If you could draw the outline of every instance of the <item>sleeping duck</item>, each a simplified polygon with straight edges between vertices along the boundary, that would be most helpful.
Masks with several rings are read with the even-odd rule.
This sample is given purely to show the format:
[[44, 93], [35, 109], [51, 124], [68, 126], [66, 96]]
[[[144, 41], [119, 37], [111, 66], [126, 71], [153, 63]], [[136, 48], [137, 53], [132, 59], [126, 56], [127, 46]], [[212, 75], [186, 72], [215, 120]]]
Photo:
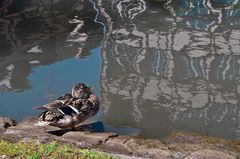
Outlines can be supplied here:
[[58, 98], [58, 99], [51, 103], [42, 106], [34, 107], [34, 109], [41, 109], [45, 110], [44, 112], [40, 114], [39, 118], [37, 120], [35, 125], [43, 126], [48, 125], [54, 126], [62, 128], [66, 128], [77, 129], [76, 125], [78, 125], [87, 119], [95, 115], [98, 111], [100, 107], [100, 104], [98, 99], [96, 95], [92, 92], [92, 88], [91, 87], [87, 87], [86, 85], [82, 83], [77, 83], [79, 84], [74, 85], [71, 93], [68, 93]]

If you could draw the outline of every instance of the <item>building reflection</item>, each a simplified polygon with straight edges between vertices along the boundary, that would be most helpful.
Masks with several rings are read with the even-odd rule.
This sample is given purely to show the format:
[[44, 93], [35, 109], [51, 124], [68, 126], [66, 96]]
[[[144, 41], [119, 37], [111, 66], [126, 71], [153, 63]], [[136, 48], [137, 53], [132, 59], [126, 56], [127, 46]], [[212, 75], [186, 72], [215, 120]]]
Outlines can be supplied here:
[[93, 19], [95, 16], [95, 12], [92, 8], [92, 4], [88, 1], [79, 0], [81, 1], [70, 0], [66, 1], [60, 0], [55, 0], [51, 1], [45, 0], [28, 0], [20, 1], [4, 0], [0, 2], [0, 50], [1, 53], [0, 58], [0, 92], [18, 91], [22, 91], [30, 88], [31, 87], [27, 78], [32, 71], [34, 67], [41, 65], [47, 65], [69, 58], [75, 57], [82, 58], [89, 55], [89, 53], [92, 48], [96, 48], [102, 38], [102, 34], [100, 31], [100, 25], [95, 23]]
[[[102, 47], [102, 53], [101, 86], [102, 104], [104, 108], [105, 116], [106, 121], [121, 124], [133, 125], [143, 130], [144, 135], [157, 137], [165, 135], [175, 129], [193, 130], [207, 134], [215, 135], [223, 137], [240, 139], [240, 117], [239, 104], [240, 84], [239, 80], [240, 76], [240, 58], [239, 54], [240, 44], [239, 18], [240, 14], [238, 6], [239, 1], [221, 1], [221, 3], [213, 1], [167, 1], [164, 5], [165, 9], [151, 7], [151, 2], [148, 3], [143, 0], [130, 1], [124, 0], [115, 0], [108, 3], [98, 0], [98, 9], [101, 14], [100, 20], [104, 23], [107, 30]], [[149, 129], [156, 130], [150, 132]]]

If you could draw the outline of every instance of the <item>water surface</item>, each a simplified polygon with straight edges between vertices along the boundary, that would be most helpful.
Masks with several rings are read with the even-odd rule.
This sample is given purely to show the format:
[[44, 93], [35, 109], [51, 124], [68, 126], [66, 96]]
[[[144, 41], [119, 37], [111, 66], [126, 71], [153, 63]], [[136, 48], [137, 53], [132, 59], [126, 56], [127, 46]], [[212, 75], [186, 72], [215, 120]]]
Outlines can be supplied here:
[[94, 88], [101, 101], [101, 110], [93, 120], [102, 121], [110, 127], [120, 127], [114, 130], [124, 134], [132, 129], [140, 130], [140, 134], [146, 137], [157, 138], [162, 138], [177, 130], [193, 131], [203, 134], [238, 140], [240, 139], [240, 14], [239, 0], [227, 1], [210, 1], [200, 0], [188, 1], [184, 0], [176, 1], [113, 0], [98, 0], [94, 1], [82, 0], [57, 1], [19, 0], [12, 1], [6, 0], [1, 2], [0, 35], [0, 116], [9, 116], [19, 120], [30, 115], [35, 115], [40, 112], [30, 109], [36, 105], [41, 105], [53, 100], [64, 93], [69, 91], [74, 83], [81, 81]]

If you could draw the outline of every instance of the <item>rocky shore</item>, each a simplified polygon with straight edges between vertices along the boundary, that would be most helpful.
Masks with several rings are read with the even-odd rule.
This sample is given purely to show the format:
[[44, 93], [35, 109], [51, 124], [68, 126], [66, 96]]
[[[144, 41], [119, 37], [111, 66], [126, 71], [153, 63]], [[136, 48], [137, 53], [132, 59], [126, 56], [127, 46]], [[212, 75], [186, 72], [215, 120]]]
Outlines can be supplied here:
[[141, 158], [172, 159], [240, 159], [240, 141], [233, 141], [221, 139], [213, 137], [199, 135], [199, 134], [184, 132], [174, 132], [168, 137], [162, 140], [152, 139], [145, 139], [138, 136], [128, 135], [124, 135], [122, 136], [112, 132], [92, 132], [90, 126], [84, 126], [82, 131], [78, 131], [62, 130], [55, 127], [48, 126], [44, 127], [38, 127], [33, 125], [34, 118], [28, 118], [19, 123], [16, 122], [12, 119], [5, 117], [0, 117], [0, 139], [6, 140], [12, 142], [24, 141], [22, 142], [35, 141], [41, 143], [47, 143], [53, 141], [64, 144], [69, 144], [81, 148], [86, 148], [105, 152], [125, 158]]

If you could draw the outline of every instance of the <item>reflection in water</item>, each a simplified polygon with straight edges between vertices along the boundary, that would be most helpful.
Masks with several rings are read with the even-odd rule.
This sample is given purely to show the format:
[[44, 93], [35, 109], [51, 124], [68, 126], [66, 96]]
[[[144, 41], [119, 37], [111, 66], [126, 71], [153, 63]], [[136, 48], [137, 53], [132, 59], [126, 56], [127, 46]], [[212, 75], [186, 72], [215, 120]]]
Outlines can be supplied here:
[[[94, 22], [95, 13], [92, 9], [92, 4], [88, 1], [77, 1], [73, 0], [65, 1], [60, 0], [54, 1], [25, 0], [23, 1], [10, 1], [6, 0], [1, 2], [0, 10], [5, 10], [0, 17], [0, 80], [0, 116], [9, 116], [17, 120], [20, 120], [29, 115], [39, 114], [39, 112], [32, 110], [32, 106], [44, 104], [69, 91], [72, 85], [80, 81], [87, 83], [87, 85], [94, 86], [96, 92], [99, 96], [98, 76], [99, 72], [98, 68], [100, 64], [98, 44], [102, 37], [100, 25]], [[87, 59], [83, 58], [91, 54], [95, 54]], [[99, 119], [100, 113], [95, 119]], [[1, 5], [7, 3], [8, 1], [9, 5]], [[75, 59], [74, 56], [81, 59]]]
[[[41, 65], [48, 65], [64, 59], [71, 58], [75, 56], [81, 58], [82, 58], [88, 55], [90, 50], [97, 47], [102, 35], [99, 31], [99, 25], [93, 22], [93, 17], [95, 16], [95, 12], [91, 10], [92, 6], [90, 2], [86, 1], [82, 2], [82, 1], [77, 2], [74, 0], [64, 1], [60, 0], [50, 1], [28, 0], [22, 1], [16, 1], [4, 0], [1, 5], [0, 28], [0, 53], [1, 51], [0, 60], [0, 92], [15, 91], [22, 91], [30, 88], [29, 82], [27, 78], [31, 72], [32, 68]], [[91, 39], [87, 37], [91, 35]], [[79, 14], [83, 17], [78, 17]]]
[[[46, 85], [50, 87], [48, 92], [48, 100], [66, 91], [74, 82], [88, 78], [90, 82], [97, 84], [99, 75], [101, 103], [103, 110], [102, 118], [109, 124], [139, 128], [144, 136], [160, 138], [175, 130], [189, 130], [227, 138], [240, 139], [240, 112], [239, 108], [240, 90], [240, 32], [239, 28], [240, 4], [239, 0], [228, 1], [200, 0], [181, 0], [177, 1], [169, 0], [165, 2], [138, 0], [131, 1], [127, 0], [74, 0], [64, 1], [60, 0], [50, 1], [27, 0], [21, 1], [3, 0], [0, 12], [0, 91], [6, 93], [0, 94], [0, 99], [6, 99], [6, 96], [24, 96], [24, 100], [32, 92], [42, 91], [35, 96], [43, 97], [44, 92], [41, 88]], [[32, 69], [37, 67], [52, 70], [51, 77], [44, 82], [38, 78], [48, 74], [40, 73], [35, 69], [36, 73], [32, 73]], [[96, 53], [92, 56], [89, 55], [90, 51], [100, 46], [101, 56], [101, 71], [97, 66], [98, 57]], [[32, 101], [28, 101], [27, 109], [36, 104], [44, 103], [44, 99], [38, 99], [34, 97]], [[69, 73], [69, 69], [77, 72], [62, 79], [60, 73], [64, 72]], [[82, 58], [78, 64], [75, 59], [65, 60], [73, 57]], [[56, 69], [52, 64], [63, 60]], [[23, 93], [15, 94], [5, 92], [23, 91]], [[93, 59], [92, 64], [80, 64], [89, 61]], [[40, 65], [50, 65], [45, 67]]]
[[[164, 5], [166, 9], [151, 7], [151, 3], [146, 3], [142, 0], [130, 1], [123, 1], [117, 0], [107, 3], [98, 0], [98, 8], [107, 11], [102, 15], [101, 19], [108, 27], [107, 38], [102, 49], [101, 92], [105, 115], [105, 120], [110, 123], [132, 125], [143, 130], [143, 135], [154, 137], [163, 137], [173, 130], [179, 129], [196, 131], [204, 133], [223, 137], [240, 139], [240, 127], [239, 123], [240, 117], [239, 104], [240, 84], [239, 80], [240, 76], [240, 58], [239, 54], [240, 46], [240, 42], [239, 19], [240, 13], [238, 8], [233, 8], [240, 2], [236, 1], [228, 2], [222, 1], [216, 5], [213, 1], [169, 1]], [[111, 17], [112, 21], [106, 21]]]

